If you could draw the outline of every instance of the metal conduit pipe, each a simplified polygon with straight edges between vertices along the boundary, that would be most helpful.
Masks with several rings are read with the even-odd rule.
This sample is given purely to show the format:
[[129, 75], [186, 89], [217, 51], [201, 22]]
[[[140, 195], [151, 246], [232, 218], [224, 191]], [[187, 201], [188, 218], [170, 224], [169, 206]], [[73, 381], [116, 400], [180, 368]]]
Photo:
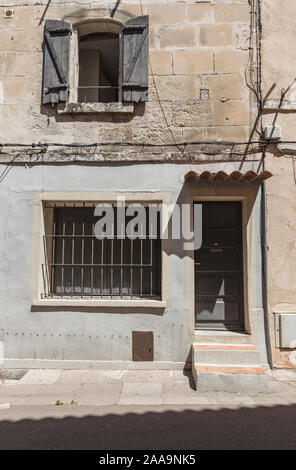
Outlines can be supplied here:
[[261, 182], [261, 242], [262, 264], [262, 297], [264, 317], [264, 322], [265, 334], [267, 353], [268, 362], [271, 368], [274, 369], [273, 357], [272, 350], [269, 319], [268, 298], [268, 289], [267, 248], [267, 240], [266, 217], [266, 193], [265, 182]]

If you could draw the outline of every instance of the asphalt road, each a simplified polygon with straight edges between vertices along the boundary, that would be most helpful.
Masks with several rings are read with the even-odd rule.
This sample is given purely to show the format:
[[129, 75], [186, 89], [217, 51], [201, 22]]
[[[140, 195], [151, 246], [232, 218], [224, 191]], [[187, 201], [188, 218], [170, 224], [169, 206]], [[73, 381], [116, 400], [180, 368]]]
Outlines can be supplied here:
[[16, 406], [6, 410], [0, 410], [0, 450], [14, 449], [55, 450], [53, 449], [66, 450], [91, 449], [98, 450], [144, 450], [154, 449], [177, 450], [188, 449], [192, 450], [217, 449], [222, 450], [281, 449], [296, 449], [296, 404], [284, 405], [247, 407], [238, 407], [162, 406], [103, 406], [97, 407], [76, 406], [27, 407]]

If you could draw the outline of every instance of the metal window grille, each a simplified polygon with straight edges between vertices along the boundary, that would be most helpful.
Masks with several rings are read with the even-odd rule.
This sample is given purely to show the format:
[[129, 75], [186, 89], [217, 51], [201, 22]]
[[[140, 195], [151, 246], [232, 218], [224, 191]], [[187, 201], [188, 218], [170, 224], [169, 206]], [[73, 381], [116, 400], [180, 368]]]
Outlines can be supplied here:
[[[44, 237], [45, 262], [42, 266], [44, 285], [43, 298], [92, 298], [135, 299], [140, 298], [161, 299], [161, 241], [158, 229], [156, 238], [118, 238], [116, 222], [116, 207], [114, 207], [114, 238], [98, 239], [93, 231], [98, 218], [94, 216], [94, 210], [96, 203], [65, 204], [57, 203], [46, 203], [45, 208], [49, 210], [50, 225], [46, 222], [44, 226], [50, 227]], [[145, 208], [147, 223], [147, 236], [148, 234], [148, 208]], [[126, 217], [126, 224], [133, 218]]]

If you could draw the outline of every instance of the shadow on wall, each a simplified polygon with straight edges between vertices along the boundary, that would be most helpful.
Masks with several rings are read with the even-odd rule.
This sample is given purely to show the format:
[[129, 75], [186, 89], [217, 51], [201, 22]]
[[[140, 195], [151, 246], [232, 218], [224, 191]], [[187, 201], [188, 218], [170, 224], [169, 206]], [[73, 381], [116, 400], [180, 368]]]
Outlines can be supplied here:
[[145, 113], [145, 103], [143, 102], [141, 103], [134, 103], [134, 113], [132, 114], [106, 113], [98, 114], [94, 113], [68, 114], [59, 114], [56, 107], [53, 107], [49, 105], [40, 105], [40, 113], [47, 116], [49, 118], [54, 118], [56, 122], [97, 122], [120, 123], [126, 123], [132, 121], [136, 117], [143, 117]]
[[133, 413], [119, 414], [109, 414], [102, 416], [92, 416], [37, 419], [29, 419], [17, 421], [1, 421], [0, 426], [0, 449], [32, 449], [36, 450], [44, 449], [73, 450], [77, 449], [114, 450], [126, 450], [189, 449], [193, 450], [216, 449], [246, 450], [255, 449], [295, 449], [296, 435], [296, 405], [284, 406], [248, 408], [192, 411], [194, 410], [176, 411], [155, 412], [142, 413], [142, 407], [138, 409], [140, 414]]
[[[185, 182], [182, 186], [175, 204], [181, 208], [183, 204], [188, 204], [186, 196], [189, 190], [200, 196], [202, 201], [203, 196], [213, 196], [214, 198], [220, 196], [236, 196], [240, 195], [240, 188], [250, 188], [250, 184], [246, 183], [228, 183], [218, 182], [212, 183], [202, 182], [198, 183], [194, 182]], [[174, 255], [181, 259], [188, 257], [193, 257], [193, 252], [189, 250], [184, 250], [184, 244], [187, 240], [181, 235], [180, 239], [171, 240], [171, 242], [165, 250], [167, 255]], [[244, 224], [247, 225], [251, 216], [256, 200], [256, 199], [260, 186], [256, 184], [252, 185], [253, 191], [248, 197], [248, 201], [244, 216]], [[171, 237], [173, 220], [172, 215], [168, 221], [168, 232]], [[202, 172], [203, 170], [199, 168], [197, 171]], [[182, 179], [186, 175], [182, 175]], [[217, 191], [221, 191], [220, 195]], [[190, 230], [194, 230], [192, 226]]]

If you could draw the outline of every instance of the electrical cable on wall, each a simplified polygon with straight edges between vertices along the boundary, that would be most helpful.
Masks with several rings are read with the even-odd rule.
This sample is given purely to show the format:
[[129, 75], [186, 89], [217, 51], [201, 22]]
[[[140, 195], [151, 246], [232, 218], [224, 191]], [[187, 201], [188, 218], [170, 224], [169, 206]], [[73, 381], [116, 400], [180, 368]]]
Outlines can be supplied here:
[[190, 145], [204, 145], [227, 146], [239, 146], [251, 144], [263, 146], [266, 145], [291, 144], [296, 144], [296, 140], [281, 140], [277, 141], [269, 140], [255, 140], [253, 141], [245, 141], [241, 142], [227, 141], [184, 141], [177, 143], [154, 143], [132, 142], [117, 142], [113, 141], [99, 142], [87, 144], [83, 143], [57, 143], [53, 142], [35, 143], [30, 144], [5, 142], [0, 143], [0, 156], [2, 147], [19, 147], [36, 149], [37, 148], [57, 147], [88, 148], [104, 146], [113, 146], [148, 147], [168, 147]]

